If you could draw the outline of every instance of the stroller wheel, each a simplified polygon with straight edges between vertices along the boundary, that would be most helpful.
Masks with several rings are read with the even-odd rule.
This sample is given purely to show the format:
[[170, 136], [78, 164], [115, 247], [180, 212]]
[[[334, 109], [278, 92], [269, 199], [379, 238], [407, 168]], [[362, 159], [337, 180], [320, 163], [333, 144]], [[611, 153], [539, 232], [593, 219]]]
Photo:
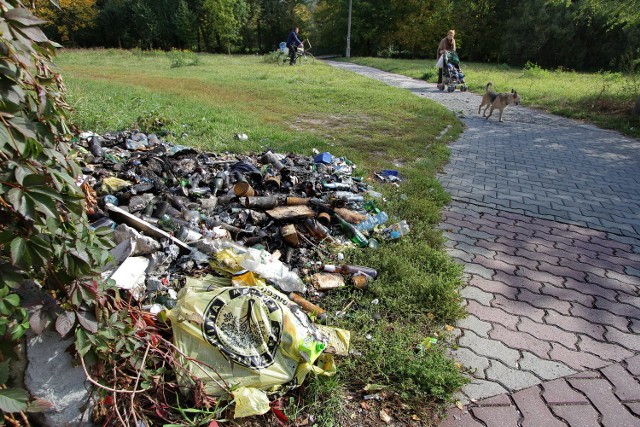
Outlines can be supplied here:
[[466, 92], [468, 89], [467, 85], [462, 85], [460, 88], [460, 89], [462, 92]]
[[454, 92], [455, 88], [455, 86], [451, 85], [447, 87], [447, 91], [451, 93], [452, 92]]
[[437, 84], [437, 88], [442, 91], [444, 90], [444, 84]]

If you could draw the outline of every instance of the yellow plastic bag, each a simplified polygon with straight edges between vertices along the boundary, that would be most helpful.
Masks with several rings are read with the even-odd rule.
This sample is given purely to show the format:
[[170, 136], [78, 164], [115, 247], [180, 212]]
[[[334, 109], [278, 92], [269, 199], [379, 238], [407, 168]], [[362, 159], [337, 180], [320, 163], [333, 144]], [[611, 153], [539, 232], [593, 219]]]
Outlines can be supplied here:
[[[287, 390], [299, 386], [309, 372], [324, 375], [333, 375], [336, 371], [332, 355], [321, 352], [326, 348], [348, 348], [349, 331], [329, 333], [313, 324], [301, 308], [271, 286], [255, 286], [225, 287], [204, 291], [187, 286], [180, 291], [175, 308], [168, 313], [172, 326], [174, 343], [181, 353], [189, 357], [179, 356], [180, 362], [191, 375], [177, 372], [180, 386], [188, 388], [193, 385], [192, 376], [203, 382], [205, 390], [209, 395], [222, 396], [232, 392], [236, 399], [236, 414], [255, 414], [264, 409], [264, 399], [254, 398], [261, 394], [251, 389], [258, 389], [268, 393]], [[338, 344], [331, 342], [337, 337], [345, 342]], [[249, 389], [238, 392], [241, 387]]]

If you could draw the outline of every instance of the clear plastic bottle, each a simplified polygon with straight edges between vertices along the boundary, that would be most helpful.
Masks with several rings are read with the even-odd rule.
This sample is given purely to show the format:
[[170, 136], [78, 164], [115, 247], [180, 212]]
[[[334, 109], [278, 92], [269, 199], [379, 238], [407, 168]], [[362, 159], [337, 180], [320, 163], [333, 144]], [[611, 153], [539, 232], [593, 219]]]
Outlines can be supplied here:
[[408, 234], [410, 230], [409, 226], [406, 220], [403, 220], [390, 226], [384, 229], [384, 234], [387, 239], [397, 239], [404, 235]]
[[356, 229], [363, 231], [367, 231], [373, 229], [377, 225], [386, 223], [388, 220], [388, 215], [383, 211], [382, 211], [373, 216], [369, 215], [368, 214], [366, 219], [356, 225]]

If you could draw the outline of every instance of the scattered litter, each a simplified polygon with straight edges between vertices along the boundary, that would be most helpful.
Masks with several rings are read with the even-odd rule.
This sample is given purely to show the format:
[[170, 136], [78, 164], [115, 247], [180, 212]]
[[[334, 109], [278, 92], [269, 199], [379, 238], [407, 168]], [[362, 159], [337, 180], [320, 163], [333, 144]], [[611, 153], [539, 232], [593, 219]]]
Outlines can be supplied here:
[[[173, 340], [182, 354], [192, 356], [181, 361], [191, 374], [178, 373], [182, 388], [192, 387], [191, 376], [202, 381], [208, 394], [234, 396], [237, 417], [264, 413], [269, 410], [269, 396], [300, 385], [309, 371], [329, 376], [336, 371], [332, 356], [361, 356], [359, 351], [349, 349], [349, 331], [324, 326], [330, 316], [345, 316], [354, 300], [338, 313], [328, 313], [319, 301], [323, 294], [349, 285], [364, 293], [379, 274], [370, 267], [345, 264], [343, 252], [347, 247], [370, 250], [409, 233], [407, 221], [391, 220], [376, 204], [384, 200], [381, 194], [352, 174], [357, 166], [347, 159], [313, 149], [313, 156], [274, 153], [271, 149], [256, 155], [201, 153], [190, 147], [172, 144], [153, 134], [127, 131], [100, 135], [85, 131], [77, 144], [82, 172], [77, 181], [89, 192], [87, 213], [93, 228], [111, 227], [115, 246], [101, 276], [112, 279], [119, 288], [127, 291], [150, 313], [167, 312], [173, 328]], [[374, 176], [385, 183], [400, 181], [397, 171], [385, 170]], [[234, 134], [238, 140], [247, 141], [247, 134]]]

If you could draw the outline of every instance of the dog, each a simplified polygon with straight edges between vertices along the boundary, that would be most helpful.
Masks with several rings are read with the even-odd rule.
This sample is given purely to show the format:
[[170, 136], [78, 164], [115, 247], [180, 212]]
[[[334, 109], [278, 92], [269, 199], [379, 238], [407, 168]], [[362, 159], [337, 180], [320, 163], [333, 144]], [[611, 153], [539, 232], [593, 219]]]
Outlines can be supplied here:
[[[511, 93], [499, 93], [489, 90], [493, 83], [489, 82], [485, 88], [485, 94], [483, 95], [481, 103], [478, 110], [478, 115], [484, 105], [483, 118], [484, 116], [488, 120], [491, 116], [495, 108], [499, 110], [499, 122], [503, 122], [502, 116], [505, 108], [509, 105], [519, 105], [521, 99], [517, 92], [512, 89]], [[486, 112], [489, 108], [489, 114], [487, 117]]]

